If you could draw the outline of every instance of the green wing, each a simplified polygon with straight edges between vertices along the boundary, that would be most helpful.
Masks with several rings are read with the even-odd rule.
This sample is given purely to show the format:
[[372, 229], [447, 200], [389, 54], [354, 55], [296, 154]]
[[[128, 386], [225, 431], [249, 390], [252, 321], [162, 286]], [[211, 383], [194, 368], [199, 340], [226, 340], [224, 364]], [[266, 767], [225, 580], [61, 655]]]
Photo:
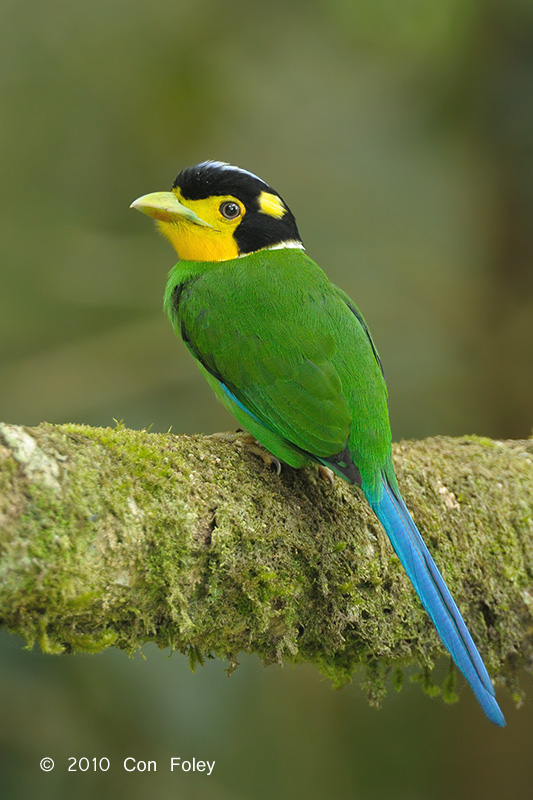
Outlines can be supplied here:
[[174, 326], [201, 365], [243, 411], [282, 440], [319, 461], [350, 467], [351, 461], [347, 448], [354, 425], [354, 412], [368, 407], [368, 389], [361, 405], [357, 397], [365, 383], [360, 380], [361, 372], [377, 373], [382, 395], [384, 385], [368, 332], [356, 309], [347, 305], [347, 297], [330, 283], [322, 271], [300, 251], [277, 250], [253, 254], [245, 258], [221, 263], [198, 274], [183, 278], [184, 266], [178, 265], [171, 277], [167, 291], [167, 308]]

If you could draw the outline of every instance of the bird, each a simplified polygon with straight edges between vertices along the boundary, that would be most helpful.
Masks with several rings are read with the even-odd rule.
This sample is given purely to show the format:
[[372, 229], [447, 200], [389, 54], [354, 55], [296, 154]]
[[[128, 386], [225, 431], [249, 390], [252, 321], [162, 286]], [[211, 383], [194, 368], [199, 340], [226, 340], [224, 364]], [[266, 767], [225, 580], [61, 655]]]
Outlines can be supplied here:
[[499, 726], [506, 725], [489, 674], [451, 594], [403, 500], [394, 471], [386, 384], [380, 359], [365, 319], [347, 294], [332, 284], [323, 270], [306, 254], [293, 214], [280, 194], [255, 174], [222, 161], [210, 160], [180, 170], [170, 190], [140, 196], [130, 206], [151, 217], [178, 254], [178, 263], [170, 270], [163, 303], [175, 333], [183, 340], [216, 395], [247, 432], [277, 461], [297, 468], [316, 465], [361, 488], [381, 524], [445, 647], [470, 685], [488, 720]]

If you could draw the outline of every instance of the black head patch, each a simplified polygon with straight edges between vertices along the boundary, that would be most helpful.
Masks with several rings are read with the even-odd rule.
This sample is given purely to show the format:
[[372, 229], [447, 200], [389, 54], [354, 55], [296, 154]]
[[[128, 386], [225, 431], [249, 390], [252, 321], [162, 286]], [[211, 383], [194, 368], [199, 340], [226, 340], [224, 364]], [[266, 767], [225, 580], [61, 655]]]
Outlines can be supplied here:
[[[249, 253], [270, 246], [288, 241], [302, 242], [300, 237], [293, 214], [277, 192], [270, 186], [251, 172], [218, 161], [207, 161], [195, 166], [183, 169], [174, 180], [173, 188], [180, 188], [184, 199], [196, 200], [214, 196], [223, 196], [230, 195], [239, 199], [245, 205], [246, 213], [233, 234], [241, 253]], [[273, 216], [262, 211], [259, 200], [263, 192], [279, 197], [287, 211], [281, 217]]]

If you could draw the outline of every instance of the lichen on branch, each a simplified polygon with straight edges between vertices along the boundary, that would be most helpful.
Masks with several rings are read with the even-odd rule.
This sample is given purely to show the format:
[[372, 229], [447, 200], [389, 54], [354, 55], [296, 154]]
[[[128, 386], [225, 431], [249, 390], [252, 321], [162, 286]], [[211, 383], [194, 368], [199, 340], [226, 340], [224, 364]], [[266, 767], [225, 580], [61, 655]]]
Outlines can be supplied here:
[[[210, 655], [225, 659], [232, 668], [241, 652], [257, 653], [264, 663], [312, 662], [338, 686], [350, 678], [359, 664], [366, 667], [365, 687], [373, 701], [381, 699], [386, 674], [393, 669], [397, 679], [406, 665], [417, 665], [427, 689], [431, 691], [430, 667], [443, 650], [430, 620], [424, 612], [387, 539], [359, 490], [336, 479], [332, 489], [312, 470], [283, 469], [280, 476], [236, 437], [157, 434], [123, 428], [103, 429], [71, 424], [28, 427], [0, 424], [0, 618], [4, 626], [50, 653], [99, 651], [113, 645], [132, 653], [149, 641], [187, 653], [193, 664]], [[515, 691], [518, 668], [533, 659], [533, 441], [494, 441], [472, 437], [438, 437], [417, 442], [402, 442], [393, 449], [398, 479], [405, 499], [462, 612], [492, 676]], [[451, 699], [454, 689], [448, 677], [444, 690]]]

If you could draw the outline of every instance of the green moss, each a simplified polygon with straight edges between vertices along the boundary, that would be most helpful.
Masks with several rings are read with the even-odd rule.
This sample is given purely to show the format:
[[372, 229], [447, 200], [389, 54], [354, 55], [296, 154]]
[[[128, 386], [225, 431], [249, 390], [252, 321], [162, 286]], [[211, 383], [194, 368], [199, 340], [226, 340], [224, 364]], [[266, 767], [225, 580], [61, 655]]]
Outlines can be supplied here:
[[[185, 653], [194, 667], [213, 655], [226, 659], [233, 670], [240, 652], [257, 653], [266, 665], [286, 660], [312, 663], [337, 686], [344, 685], [361, 665], [366, 672], [362, 683], [372, 703], [380, 703], [391, 671], [398, 689], [406, 664], [417, 664], [421, 686], [431, 695], [441, 690], [446, 701], [454, 700], [453, 671], [446, 674], [441, 687], [433, 682], [431, 667], [442, 650], [434, 630], [378, 524], [359, 492], [337, 481], [333, 490], [316, 480], [314, 471], [285, 469], [280, 477], [236, 440], [129, 431], [123, 425], [99, 430], [73, 424], [30, 429], [43, 452], [58, 462], [60, 493], [29, 477], [6, 449], [0, 448], [0, 581], [0, 615], [6, 625], [49, 652], [97, 652], [111, 644], [133, 653], [149, 640]], [[492, 674], [513, 682], [519, 666], [532, 655], [531, 629], [533, 556], [531, 526], [533, 501], [532, 460], [528, 449], [466, 437], [456, 440], [441, 438], [397, 445], [395, 452], [401, 489], [463, 612]]]
[[78, 633], [74, 632], [70, 633], [65, 632], [65, 637], [73, 649], [80, 652], [90, 653], [94, 654], [102, 651], [115, 644], [117, 637], [116, 631], [106, 630], [95, 636], [85, 633]]
[[450, 658], [449, 665], [450, 665], [445, 679], [442, 686], [442, 695], [445, 702], [451, 704], [458, 702], [459, 698], [456, 689], [456, 671]]

